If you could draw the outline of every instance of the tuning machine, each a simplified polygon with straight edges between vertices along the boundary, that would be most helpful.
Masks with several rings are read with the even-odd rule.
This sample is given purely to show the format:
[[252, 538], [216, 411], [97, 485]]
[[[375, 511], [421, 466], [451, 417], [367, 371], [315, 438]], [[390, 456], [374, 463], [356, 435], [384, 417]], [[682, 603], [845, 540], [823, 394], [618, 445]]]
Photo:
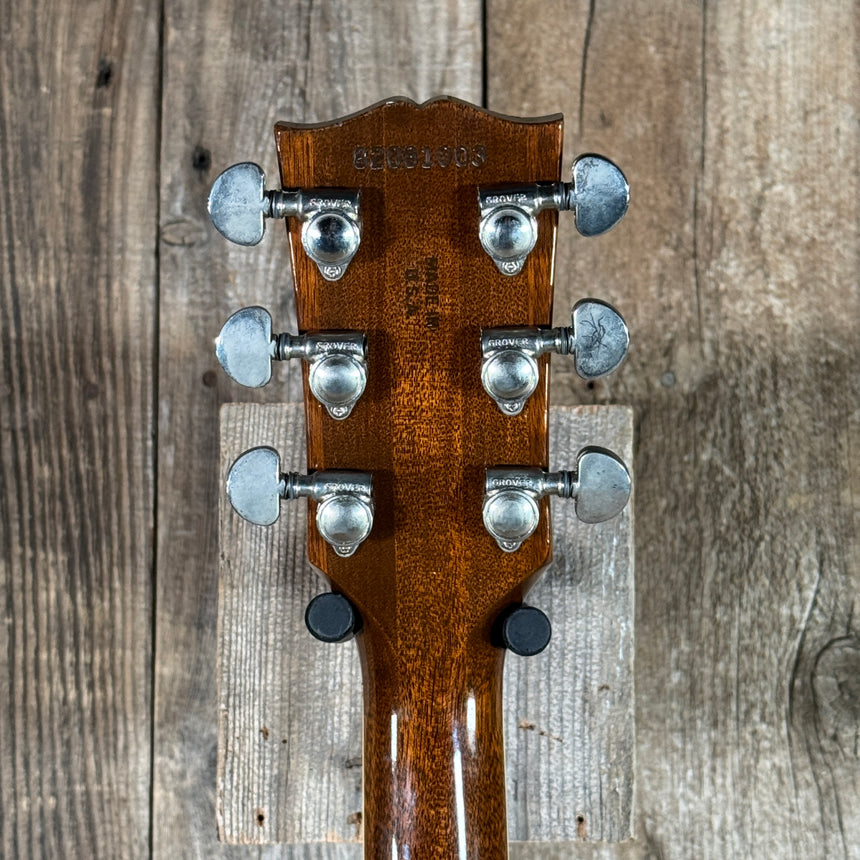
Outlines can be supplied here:
[[527, 185], [478, 189], [480, 215], [479, 234], [481, 245], [504, 275], [516, 275], [521, 271], [529, 254], [537, 241], [538, 231], [537, 214], [545, 209], [573, 210], [577, 232], [586, 237], [595, 236], [607, 231], [621, 219], [627, 210], [629, 199], [629, 188], [623, 172], [611, 160], [595, 155], [582, 155], [574, 161], [572, 168], [572, 182], [540, 182]]
[[212, 222], [221, 234], [234, 243], [250, 246], [260, 243], [265, 231], [265, 218], [297, 217], [302, 221], [301, 241], [306, 253], [316, 264], [323, 277], [328, 281], [340, 280], [359, 247], [361, 235], [359, 191], [341, 188], [265, 190], [265, 173], [256, 163], [244, 162], [232, 166], [219, 175], [212, 186], [208, 200], [208, 209]]
[[234, 380], [247, 387], [260, 387], [270, 382], [272, 361], [300, 358], [309, 363], [309, 384], [312, 392], [333, 418], [340, 420], [348, 416], [365, 389], [367, 377], [366, 336], [358, 332], [328, 332], [296, 335], [272, 333], [272, 318], [263, 307], [254, 306], [237, 311], [226, 322], [216, 340], [216, 355], [225, 372]]
[[518, 415], [537, 387], [539, 379], [538, 357], [548, 352], [573, 356], [576, 371], [581, 378], [591, 380], [607, 375], [618, 368], [626, 356], [629, 344], [629, 332], [621, 315], [610, 304], [593, 299], [577, 302], [571, 313], [571, 326], [554, 328], [518, 327], [486, 329], [481, 334], [482, 362], [481, 378], [485, 390], [506, 415]]
[[613, 453], [597, 447], [588, 447], [579, 452], [575, 471], [549, 472], [539, 468], [491, 468], [486, 470], [483, 520], [487, 530], [504, 552], [515, 552], [537, 527], [540, 515], [538, 502], [542, 497], [553, 496], [575, 500], [575, 511], [578, 518], [585, 523], [599, 523], [617, 516], [627, 504], [631, 489], [630, 475], [624, 463]]
[[245, 452], [234, 463], [229, 472], [226, 488], [229, 501], [238, 514], [248, 521], [258, 525], [270, 525], [277, 521], [281, 499], [311, 498], [317, 502], [316, 525], [321, 535], [340, 556], [347, 557], [353, 554], [370, 533], [373, 522], [372, 475], [364, 472], [350, 471], [318, 471], [307, 475], [280, 472], [280, 455], [271, 447], [258, 447]]

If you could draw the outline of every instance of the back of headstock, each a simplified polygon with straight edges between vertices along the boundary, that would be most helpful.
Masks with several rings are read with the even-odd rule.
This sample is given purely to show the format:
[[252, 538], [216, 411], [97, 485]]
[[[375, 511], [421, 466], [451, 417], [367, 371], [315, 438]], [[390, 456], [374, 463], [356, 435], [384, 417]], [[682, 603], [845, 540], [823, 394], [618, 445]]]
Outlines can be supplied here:
[[[573, 352], [583, 375], [616, 367], [627, 340], [609, 307], [591, 302], [570, 329], [550, 329], [556, 210], [576, 207], [581, 233], [596, 232], [587, 161], [580, 163], [580, 198], [559, 182], [562, 118], [513, 121], [449, 99], [418, 105], [398, 99], [329, 125], [275, 127], [283, 189], [266, 195], [261, 176], [250, 202], [266, 215], [288, 214], [300, 336], [272, 335], [269, 317], [257, 308], [227, 323], [218, 354], [233, 378], [264, 383], [271, 358], [304, 357], [309, 475], [281, 475], [275, 452], [260, 448], [234, 466], [230, 491], [236, 509], [256, 522], [272, 522], [280, 497], [309, 496], [309, 560], [329, 577], [338, 596], [327, 596], [309, 606], [308, 623], [314, 633], [338, 640], [357, 630], [365, 683], [365, 838], [367, 857], [506, 857], [500, 690], [504, 643], [521, 653], [536, 653], [550, 633], [543, 613], [520, 607], [527, 589], [551, 555], [548, 494], [575, 496], [583, 518], [604, 518], [626, 500], [623, 467], [603, 451], [585, 451], [575, 472], [547, 474], [548, 352]], [[249, 236], [262, 235], [262, 216], [255, 211]]]

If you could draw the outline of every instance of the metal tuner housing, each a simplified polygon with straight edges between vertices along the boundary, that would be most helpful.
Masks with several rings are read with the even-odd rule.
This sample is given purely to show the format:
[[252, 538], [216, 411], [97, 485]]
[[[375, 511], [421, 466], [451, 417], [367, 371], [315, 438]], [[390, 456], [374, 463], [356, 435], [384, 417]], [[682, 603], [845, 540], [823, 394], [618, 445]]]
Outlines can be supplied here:
[[621, 315], [610, 304], [593, 299], [577, 302], [571, 313], [571, 326], [554, 328], [522, 327], [486, 329], [481, 334], [482, 362], [481, 376], [484, 389], [506, 415], [518, 415], [539, 384], [538, 357], [546, 353], [569, 354], [574, 357], [576, 372], [584, 379], [596, 379], [617, 370], [626, 356], [629, 345], [629, 332]]
[[365, 334], [358, 332], [326, 332], [292, 335], [285, 333], [273, 334], [271, 316], [264, 308], [256, 306], [238, 310], [226, 322], [216, 340], [216, 355], [225, 372], [234, 380], [247, 387], [260, 387], [270, 382], [272, 362], [300, 358], [309, 364], [309, 385], [314, 396], [335, 420], [343, 420], [348, 416], [365, 390], [367, 379], [367, 351]]
[[324, 279], [331, 281], [341, 279], [359, 247], [361, 237], [360, 194], [358, 190], [337, 188], [265, 190], [265, 173], [256, 163], [244, 162], [232, 166], [219, 175], [213, 184], [208, 200], [208, 211], [215, 228], [229, 240], [237, 244], [251, 246], [260, 242], [265, 233], [265, 218], [297, 217], [302, 223], [301, 240], [305, 252], [316, 264]]
[[582, 155], [575, 160], [572, 169], [572, 182], [541, 182], [518, 186], [505, 186], [493, 188], [478, 188], [478, 201], [480, 213], [479, 236], [483, 248], [503, 274], [513, 276], [521, 271], [538, 238], [537, 214], [545, 209], [573, 210], [577, 231], [584, 236], [596, 236], [612, 228], [625, 214], [629, 201], [629, 187], [623, 173], [612, 161], [598, 155]]
[[625, 464], [613, 453], [597, 447], [586, 447], [579, 452], [576, 470], [551, 472], [535, 467], [490, 468], [486, 470], [483, 519], [486, 529], [504, 552], [515, 552], [536, 530], [540, 519], [539, 500], [547, 495], [575, 500], [575, 510], [579, 519], [587, 523], [599, 523], [617, 516], [627, 504], [631, 490], [631, 479]]
[[317, 471], [307, 475], [281, 472], [279, 452], [269, 447], [258, 447], [246, 451], [234, 463], [229, 472], [226, 489], [231, 504], [238, 514], [248, 521], [258, 525], [271, 525], [278, 519], [281, 500], [309, 498], [317, 502], [316, 523], [319, 532], [339, 556], [348, 557], [355, 553], [372, 529], [374, 513], [372, 493], [372, 476], [365, 472], [338, 470]]

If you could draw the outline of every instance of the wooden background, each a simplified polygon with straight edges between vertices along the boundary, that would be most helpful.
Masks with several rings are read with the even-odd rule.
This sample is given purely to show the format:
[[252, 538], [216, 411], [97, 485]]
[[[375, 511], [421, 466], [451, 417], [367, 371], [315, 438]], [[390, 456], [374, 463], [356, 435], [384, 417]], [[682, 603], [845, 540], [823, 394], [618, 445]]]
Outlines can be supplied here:
[[[0, 451], [0, 853], [6, 857], [290, 857], [287, 849], [222, 848], [215, 830], [217, 501], [219, 403], [248, 397], [216, 371], [211, 341], [229, 311], [257, 301], [288, 321], [291, 311], [287, 248], [272, 236], [257, 250], [232, 249], [214, 236], [205, 216], [206, 190], [219, 169], [243, 157], [275, 170], [271, 128], [275, 119], [326, 120], [395, 93], [419, 99], [444, 92], [515, 114], [566, 113], [568, 159], [579, 150], [603, 151], [624, 166], [633, 187], [632, 209], [620, 229], [586, 244], [562, 224], [556, 280], [559, 321], [574, 298], [594, 293], [619, 305], [630, 323], [635, 345], [620, 375], [589, 390], [558, 369], [551, 389], [556, 402], [630, 402], [637, 414], [637, 840], [617, 847], [585, 847], [577, 856], [625, 858], [860, 858], [860, 567], [856, 524], [860, 482], [860, 316], [858, 208], [858, 6], [849, 0], [575, 0], [399, 0], [344, 0], [232, 3], [221, 0], [4, 0], [0, 9]], [[299, 376], [282, 374], [260, 397], [275, 401], [297, 399]]]

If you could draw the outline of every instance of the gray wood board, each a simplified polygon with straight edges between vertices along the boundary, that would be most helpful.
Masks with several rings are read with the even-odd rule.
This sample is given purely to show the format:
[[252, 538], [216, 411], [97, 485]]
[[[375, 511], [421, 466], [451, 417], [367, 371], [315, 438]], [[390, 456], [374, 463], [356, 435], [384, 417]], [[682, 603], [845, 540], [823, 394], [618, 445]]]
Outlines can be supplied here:
[[[268, 529], [250, 525], [237, 516], [222, 493], [220, 529], [221, 565], [219, 620], [219, 825], [223, 839], [237, 843], [347, 842], [360, 836], [362, 737], [361, 677], [354, 645], [326, 646], [310, 637], [302, 620], [308, 600], [328, 587], [305, 559], [306, 504], [283, 504], [279, 523]], [[529, 660], [508, 656], [505, 677], [509, 832], [513, 841], [620, 840], [631, 837], [634, 763], [632, 507], [615, 520], [594, 527], [578, 522], [571, 503], [553, 502], [554, 561], [531, 592], [528, 602], [544, 608], [553, 620], [554, 638], [546, 652]], [[269, 444], [281, 452], [283, 470], [305, 470], [304, 423], [301, 405], [226, 405], [221, 410], [221, 486], [235, 458], [250, 447]], [[571, 466], [583, 445], [600, 445], [616, 451], [630, 464], [632, 453], [632, 413], [625, 406], [556, 408], [550, 422], [551, 464], [556, 468]]]
[[[560, 315], [584, 291], [616, 302], [633, 332], [630, 359], [608, 385], [588, 392], [561, 366], [553, 375], [554, 402], [610, 397], [633, 404], [637, 418], [637, 625], [638, 837], [643, 851], [654, 857], [739, 858], [860, 857], [860, 754], [858, 744], [860, 641], [855, 604], [860, 588], [858, 547], [860, 355], [858, 45], [857, 3], [836, 0], [820, 3], [729, 2], [725, 3], [563, 2], [488, 0], [488, 95], [491, 108], [565, 112], [568, 157], [582, 151], [604, 152], [624, 167], [631, 182], [631, 211], [617, 230], [589, 242], [578, 237], [571, 223], [560, 223], [556, 296]], [[553, 33], [552, 68], [535, 66], [533, 46]]]
[[216, 0], [169, 0], [164, 4], [161, 193], [158, 438], [158, 529], [153, 804], [153, 851], [156, 858], [233, 856], [217, 839], [215, 821], [217, 706], [215, 675], [217, 601], [218, 409], [222, 400], [293, 401], [301, 397], [301, 368], [281, 365], [267, 388], [252, 392], [228, 381], [216, 364], [211, 343], [230, 312], [253, 303], [268, 307], [281, 330], [296, 330], [289, 259], [283, 224], [273, 224], [258, 248], [233, 247], [214, 232], [205, 210], [208, 189], [218, 172], [237, 160], [257, 160], [274, 183], [278, 180], [272, 129], [276, 120], [323, 121], [352, 112], [397, 92], [420, 100], [445, 91], [474, 102], [481, 97], [481, 3], [468, 0], [431, 4], [418, 0], [390, 4], [369, 0], [265, 0], [246, 4]]
[[0, 854], [4, 857], [141, 857], [149, 852], [153, 494], [153, 365], [156, 294], [157, 155], [159, 53], [157, 5], [144, 3], [5, 3], [0, 29], [0, 502]]

